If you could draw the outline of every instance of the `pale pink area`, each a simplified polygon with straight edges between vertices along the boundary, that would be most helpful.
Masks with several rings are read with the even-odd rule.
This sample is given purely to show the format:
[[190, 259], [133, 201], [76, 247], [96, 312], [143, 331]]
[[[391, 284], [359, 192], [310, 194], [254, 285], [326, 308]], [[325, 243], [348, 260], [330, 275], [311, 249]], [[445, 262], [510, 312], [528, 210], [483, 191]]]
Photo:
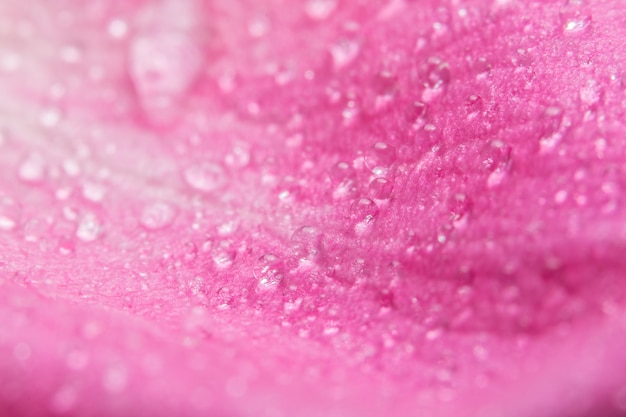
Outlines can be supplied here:
[[347, 416], [510, 417], [615, 416], [626, 413], [626, 347], [624, 307], [626, 262], [625, 135], [626, 14], [620, 1], [585, 2], [269, 0], [207, 1], [0, 0], [0, 416]]

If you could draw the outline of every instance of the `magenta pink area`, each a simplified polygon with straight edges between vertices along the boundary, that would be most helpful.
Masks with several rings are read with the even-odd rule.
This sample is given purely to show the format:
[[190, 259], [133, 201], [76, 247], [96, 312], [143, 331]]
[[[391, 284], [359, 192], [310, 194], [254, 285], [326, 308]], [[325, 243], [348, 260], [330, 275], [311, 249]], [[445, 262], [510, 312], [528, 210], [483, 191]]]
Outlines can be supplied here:
[[516, 417], [615, 416], [626, 413], [626, 257], [626, 90], [626, 15], [621, 1], [529, 1], [167, 0], [135, 1], [65, 0], [0, 1], [0, 416], [185, 416], [244, 417], [330, 416]]

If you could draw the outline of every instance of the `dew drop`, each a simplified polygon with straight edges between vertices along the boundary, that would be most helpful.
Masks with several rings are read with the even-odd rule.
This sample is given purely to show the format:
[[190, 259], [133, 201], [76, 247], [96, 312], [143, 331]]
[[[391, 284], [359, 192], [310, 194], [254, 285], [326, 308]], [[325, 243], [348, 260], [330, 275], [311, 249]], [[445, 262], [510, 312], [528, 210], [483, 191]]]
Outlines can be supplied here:
[[10, 231], [16, 228], [19, 223], [21, 215], [21, 207], [16, 201], [9, 197], [5, 196], [0, 196], [0, 231]]
[[393, 165], [396, 159], [396, 153], [395, 148], [383, 142], [378, 142], [366, 151], [364, 158], [365, 165], [374, 172], [385, 171], [391, 166]]
[[176, 107], [200, 74], [202, 67], [202, 55], [199, 44], [193, 37], [191, 33], [175, 30], [160, 30], [138, 35], [133, 38], [130, 44], [129, 73], [144, 111], [154, 122], [169, 121], [172, 117], [172, 112], [177, 111]]
[[323, 241], [322, 243], [323, 234], [318, 228], [311, 226], [304, 226], [297, 229], [293, 234], [291, 238], [292, 250], [295, 256], [299, 258], [300, 262], [309, 263], [317, 262], [321, 254]]
[[81, 219], [78, 225], [76, 232], [76, 237], [80, 240], [84, 242], [90, 242], [94, 241], [101, 235], [102, 231], [102, 226], [100, 222], [96, 216], [92, 213], [86, 213]]
[[565, 33], [577, 33], [582, 32], [588, 29], [592, 21], [591, 13], [589, 7], [584, 0], [568, 0], [564, 2], [559, 11], [559, 15], [562, 26]]
[[18, 168], [18, 177], [24, 182], [33, 184], [42, 182], [45, 177], [45, 162], [42, 156], [38, 154], [31, 154], [24, 159]]
[[69, 386], [65, 386], [56, 392], [52, 398], [50, 402], [50, 408], [53, 414], [57, 415], [69, 413], [74, 407], [78, 399], [78, 395], [75, 389]]
[[314, 20], [321, 21], [327, 19], [334, 12], [337, 7], [337, 0], [307, 0], [305, 6], [305, 12], [308, 17]]
[[448, 201], [448, 208], [450, 215], [450, 220], [452, 221], [452, 225], [457, 229], [464, 229], [467, 225], [470, 214], [473, 207], [473, 203], [466, 194], [460, 193], [455, 193]]
[[266, 35], [270, 31], [271, 25], [270, 21], [267, 16], [263, 15], [259, 15], [250, 21], [248, 25], [248, 32], [251, 37], [256, 38], [260, 38]]
[[123, 391], [126, 387], [128, 382], [128, 374], [125, 368], [121, 366], [116, 366], [110, 368], [106, 370], [103, 376], [102, 381], [103, 387], [108, 391], [112, 393], [119, 393]]
[[390, 198], [393, 191], [394, 186], [392, 182], [385, 178], [380, 177], [375, 179], [371, 181], [368, 187], [370, 196], [374, 199], [381, 200], [386, 200]]
[[603, 91], [601, 87], [597, 81], [593, 79], [587, 79], [584, 84], [579, 91], [579, 95], [582, 102], [590, 106], [594, 106], [601, 100]]
[[429, 102], [439, 95], [440, 95], [446, 85], [450, 82], [451, 76], [448, 63], [436, 57], [430, 57], [423, 66], [421, 73], [423, 82], [425, 89], [423, 93], [422, 98], [425, 102]]
[[414, 126], [419, 128], [425, 124], [425, 118], [427, 111], [427, 105], [420, 101], [415, 101], [407, 109], [405, 114], [406, 120]]
[[230, 268], [233, 264], [236, 257], [237, 253], [230, 242], [226, 241], [222, 241], [219, 245], [212, 250], [211, 256], [213, 261], [215, 265], [218, 269], [226, 269]]
[[369, 230], [370, 226], [375, 222], [379, 214], [379, 208], [370, 198], [360, 198], [352, 204], [350, 217], [354, 225], [354, 229], [357, 234], [362, 234]]
[[82, 187], [82, 193], [84, 198], [92, 202], [97, 203], [102, 202], [105, 196], [106, 191], [105, 187], [101, 184], [90, 182], [86, 182]]
[[360, 45], [358, 41], [354, 39], [342, 39], [331, 46], [329, 50], [332, 57], [333, 63], [335, 70], [340, 70], [351, 64], [357, 57], [360, 51]]
[[352, 196], [357, 192], [355, 181], [356, 177], [356, 173], [353, 167], [348, 163], [344, 161], [340, 161], [329, 169], [329, 177], [332, 183], [335, 187], [333, 191], [333, 198], [338, 200]]
[[46, 108], [42, 110], [39, 116], [39, 120], [42, 126], [49, 128], [53, 128], [57, 126], [60, 122], [63, 116], [62, 112], [58, 108], [52, 107], [50, 108]]
[[233, 301], [233, 298], [228, 287], [222, 287], [218, 289], [216, 296], [218, 307], [219, 308], [223, 310], [229, 308]]
[[176, 215], [176, 210], [170, 204], [163, 202], [155, 202], [144, 207], [140, 217], [140, 222], [143, 227], [149, 230], [158, 230], [166, 228], [171, 225]]
[[272, 290], [276, 288], [284, 278], [284, 265], [276, 255], [270, 254], [269, 253], [260, 257], [254, 270], [254, 274], [258, 282], [259, 289], [264, 290]]
[[487, 182], [487, 186], [491, 188], [501, 184], [506, 176], [511, 166], [512, 154], [512, 148], [497, 140], [495, 140], [485, 147], [482, 153], [482, 162], [485, 169], [488, 173]]
[[183, 172], [184, 179], [189, 186], [198, 191], [209, 193], [218, 189], [225, 185], [227, 180], [225, 171], [220, 165], [210, 162], [202, 162], [189, 167]]
[[128, 32], [128, 24], [124, 20], [120, 19], [113, 19], [108, 23], [107, 28], [108, 35], [117, 40], [124, 38]]

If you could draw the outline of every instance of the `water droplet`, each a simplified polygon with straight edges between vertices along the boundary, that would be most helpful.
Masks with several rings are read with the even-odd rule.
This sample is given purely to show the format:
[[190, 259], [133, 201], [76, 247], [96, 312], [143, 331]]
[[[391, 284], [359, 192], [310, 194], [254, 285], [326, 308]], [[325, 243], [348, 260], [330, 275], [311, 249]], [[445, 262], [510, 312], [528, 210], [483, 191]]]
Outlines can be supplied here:
[[41, 155], [37, 154], [30, 154], [27, 158], [23, 160], [18, 169], [18, 177], [23, 181], [29, 183], [39, 183], [43, 181], [45, 177], [45, 161]]
[[291, 237], [292, 249], [295, 256], [299, 258], [300, 262], [309, 263], [313, 263], [317, 261], [321, 255], [323, 244], [322, 240], [323, 236], [322, 232], [318, 228], [311, 226], [303, 226], [296, 230]]
[[576, 33], [584, 31], [589, 28], [592, 21], [591, 10], [584, 0], [568, 0], [560, 7], [559, 15], [562, 26], [565, 33]]
[[9, 197], [5, 196], [0, 196], [0, 230], [5, 231], [10, 231], [16, 228], [19, 223], [21, 215], [21, 207], [16, 201]]
[[355, 182], [356, 178], [356, 173], [353, 167], [348, 162], [340, 161], [329, 170], [329, 177], [332, 183], [336, 187], [333, 191], [333, 198], [337, 199], [341, 199], [353, 196], [357, 191]]
[[461, 193], [455, 193], [448, 201], [448, 209], [450, 213], [450, 219], [453, 225], [457, 229], [463, 229], [467, 226], [469, 218], [470, 213], [472, 209], [473, 205], [472, 201], [465, 194]]
[[602, 88], [598, 82], [594, 79], [587, 79], [584, 84], [579, 91], [579, 95], [582, 102], [590, 106], [594, 106], [601, 100], [603, 92]]
[[276, 288], [284, 278], [284, 266], [281, 260], [276, 256], [272, 254], [265, 254], [259, 258], [256, 266], [254, 270], [254, 274], [258, 282], [259, 289], [264, 290], [272, 290]]
[[448, 63], [436, 57], [430, 57], [422, 67], [421, 72], [421, 76], [425, 89], [422, 96], [423, 101], [428, 102], [432, 101], [436, 97], [440, 95], [446, 85], [450, 82], [451, 76]]
[[128, 23], [121, 19], [113, 19], [108, 23], [107, 28], [108, 33], [112, 38], [117, 40], [122, 39], [127, 36], [128, 30]]
[[8, 73], [12, 73], [16, 71], [21, 67], [22, 63], [22, 59], [17, 53], [11, 52], [4, 52], [0, 57], [0, 68], [4, 72]]
[[189, 186], [198, 191], [205, 192], [212, 192], [220, 188], [226, 184], [227, 180], [225, 171], [220, 165], [210, 162], [203, 162], [191, 166], [186, 169], [183, 174], [186, 182]]
[[340, 70], [351, 64], [357, 57], [360, 51], [360, 45], [358, 41], [354, 39], [342, 39], [331, 46], [329, 51], [332, 57], [333, 63], [335, 70]]
[[271, 23], [266, 15], [259, 15], [249, 22], [248, 27], [248, 32], [252, 38], [260, 38], [266, 35], [269, 31], [271, 27]]
[[90, 182], [86, 182], [82, 187], [82, 194], [84, 198], [92, 202], [97, 203], [102, 202], [105, 196], [106, 192], [106, 188], [101, 184]]
[[237, 254], [237, 252], [229, 241], [222, 241], [219, 245], [212, 250], [212, 255], [211, 255], [215, 265], [218, 269], [226, 269], [230, 268], [233, 264]]
[[198, 253], [198, 249], [196, 244], [193, 242], [187, 242], [184, 246], [183, 255], [185, 261], [187, 262], [191, 262], [196, 259]]
[[171, 225], [176, 215], [176, 210], [170, 204], [163, 202], [156, 202], [146, 206], [142, 211], [140, 218], [140, 222], [143, 227], [149, 230], [158, 230], [166, 228]]
[[381, 174], [386, 172], [394, 163], [396, 159], [396, 153], [395, 148], [383, 142], [378, 142], [366, 151], [364, 158], [365, 165], [373, 172]]
[[83, 53], [81, 49], [75, 45], [65, 45], [60, 49], [59, 54], [60, 59], [64, 62], [70, 64], [75, 64], [79, 62], [82, 58]]
[[373, 201], [367, 198], [360, 198], [352, 204], [350, 217], [354, 225], [354, 229], [357, 234], [362, 234], [368, 231], [379, 215], [379, 208]]
[[50, 107], [52, 108], [47, 108], [43, 109], [39, 116], [39, 120], [42, 126], [48, 128], [52, 128], [57, 126], [60, 122], [63, 116], [61, 110], [55, 107]]
[[422, 127], [425, 123], [425, 118], [427, 111], [427, 105], [420, 101], [414, 101], [408, 108], [405, 114], [406, 120], [413, 125], [414, 128]]
[[337, 0], [307, 0], [305, 6], [305, 12], [311, 19], [320, 21], [326, 19], [334, 12], [337, 7]]
[[489, 173], [487, 180], [487, 187], [492, 188], [498, 186], [503, 182], [511, 166], [512, 154], [512, 148], [499, 141], [492, 141], [486, 150], [486, 156], [483, 160], [483, 164]]
[[76, 404], [78, 398], [78, 394], [74, 388], [69, 386], [65, 386], [57, 391], [52, 398], [50, 404], [50, 408], [53, 414], [65, 414], [69, 412], [73, 409]]
[[128, 376], [127, 372], [125, 368], [121, 366], [116, 366], [110, 368], [106, 370], [103, 376], [102, 383], [104, 388], [108, 391], [112, 393], [119, 393], [123, 391], [126, 387], [128, 382]]
[[200, 74], [203, 61], [199, 43], [194, 38], [191, 33], [179, 30], [160, 30], [136, 35], [130, 45], [129, 72], [142, 107], [147, 116], [154, 122], [169, 122], [173, 117], [181, 100]]
[[234, 168], [242, 168], [248, 165], [250, 161], [251, 157], [249, 149], [242, 145], [240, 146], [235, 146], [225, 157], [224, 161], [226, 165], [230, 166]]
[[102, 231], [102, 226], [100, 222], [96, 216], [92, 213], [86, 213], [81, 219], [78, 225], [76, 232], [76, 237], [84, 242], [90, 242], [94, 241], [101, 235]]
[[380, 177], [375, 179], [370, 182], [368, 189], [369, 189], [369, 193], [374, 199], [381, 200], [385, 200], [389, 199], [393, 191], [394, 186], [392, 182], [385, 178]]
[[218, 305], [218, 308], [222, 309], [228, 309], [232, 303], [233, 301], [233, 296], [232, 296], [228, 287], [221, 287], [217, 292], [216, 297]]

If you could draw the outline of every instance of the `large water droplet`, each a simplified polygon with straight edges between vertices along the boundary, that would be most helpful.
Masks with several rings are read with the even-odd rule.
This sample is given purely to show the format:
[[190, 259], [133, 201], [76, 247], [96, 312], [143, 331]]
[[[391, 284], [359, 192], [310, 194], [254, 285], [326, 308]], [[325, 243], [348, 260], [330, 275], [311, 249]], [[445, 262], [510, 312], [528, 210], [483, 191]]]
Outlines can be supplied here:
[[9, 231], [15, 229], [19, 223], [21, 215], [21, 207], [16, 201], [11, 198], [7, 196], [0, 196], [0, 231]]
[[276, 256], [272, 254], [265, 254], [258, 259], [257, 264], [254, 270], [254, 274], [258, 282], [259, 289], [264, 290], [272, 290], [276, 288], [284, 278], [284, 266], [281, 260]]
[[102, 231], [102, 226], [99, 220], [94, 213], [88, 213], [83, 216], [79, 222], [76, 232], [76, 237], [84, 242], [90, 242], [94, 241], [101, 235]]
[[311, 19], [320, 21], [328, 18], [335, 10], [337, 6], [337, 0], [307, 0], [305, 6], [305, 12]]
[[565, 33], [576, 33], [584, 31], [590, 27], [592, 20], [591, 10], [584, 0], [566, 0], [561, 7], [559, 11], [559, 15], [562, 26]]
[[170, 204], [163, 202], [156, 202], [146, 206], [142, 211], [140, 218], [140, 222], [142, 226], [149, 230], [157, 230], [166, 228], [171, 225], [176, 215], [176, 210]]
[[206, 192], [211, 192], [216, 190], [225, 185], [227, 180], [225, 171], [220, 165], [210, 162], [203, 162], [191, 166], [186, 169], [183, 174], [186, 183], [197, 191]]
[[385, 178], [376, 178], [370, 182], [369, 187], [368, 186], [370, 196], [375, 199], [380, 200], [386, 200], [390, 198], [393, 191], [394, 186], [392, 182]]

